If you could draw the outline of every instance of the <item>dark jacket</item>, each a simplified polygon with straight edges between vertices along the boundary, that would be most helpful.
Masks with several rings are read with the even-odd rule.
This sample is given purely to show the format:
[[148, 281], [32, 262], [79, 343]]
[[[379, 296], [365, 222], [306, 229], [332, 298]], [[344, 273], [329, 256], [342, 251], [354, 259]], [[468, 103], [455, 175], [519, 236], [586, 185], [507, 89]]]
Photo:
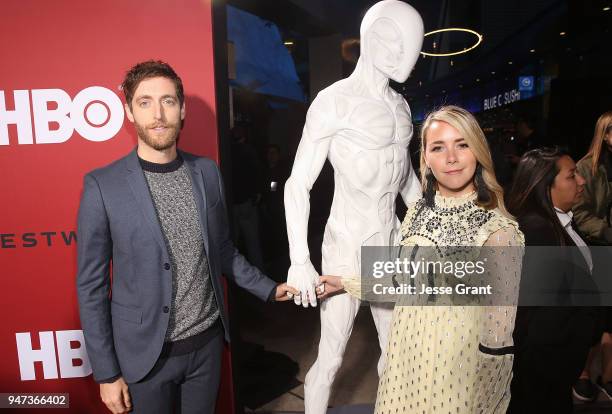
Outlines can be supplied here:
[[572, 412], [571, 387], [578, 378], [583, 368], [590, 349], [601, 337], [602, 332], [600, 308], [579, 305], [593, 303], [597, 290], [584, 259], [567, 232], [563, 231], [563, 237], [568, 248], [548, 248], [544, 251], [542, 246], [561, 246], [551, 222], [546, 218], [537, 214], [529, 214], [518, 218], [520, 230], [524, 233], [526, 246], [519, 298], [519, 303], [555, 304], [560, 306], [519, 306], [513, 335], [515, 346], [514, 373], [511, 390], [512, 396], [509, 413], [552, 413], [559, 414]]
[[[78, 218], [78, 266], [77, 287], [80, 315], [87, 350], [95, 379], [104, 380], [121, 374], [128, 383], [139, 381], [151, 370], [161, 353], [170, 316], [168, 312], [172, 294], [172, 278], [169, 254], [144, 174], [135, 151], [106, 167], [95, 170], [85, 176]], [[228, 317], [226, 311], [221, 275], [225, 274], [239, 285], [263, 300], [267, 300], [276, 284], [249, 263], [238, 252], [230, 240], [222, 182], [218, 168], [212, 160], [181, 152], [192, 181], [213, 288], [225, 333], [225, 339], [229, 340]], [[111, 291], [111, 260], [112, 264], [112, 296]]]
[[586, 262], [570, 236], [563, 230], [566, 248], [551, 248], [560, 245], [552, 224], [545, 218], [537, 214], [529, 214], [518, 218], [519, 226], [525, 235], [526, 249], [524, 260], [519, 303], [546, 305], [559, 305], [557, 306], [523, 306], [518, 309], [515, 330], [515, 341], [519, 344], [544, 344], [566, 346], [573, 344], [585, 344], [589, 346], [602, 334], [599, 330], [599, 312], [597, 308], [578, 305], [591, 305], [597, 301], [597, 288], [590, 273]]

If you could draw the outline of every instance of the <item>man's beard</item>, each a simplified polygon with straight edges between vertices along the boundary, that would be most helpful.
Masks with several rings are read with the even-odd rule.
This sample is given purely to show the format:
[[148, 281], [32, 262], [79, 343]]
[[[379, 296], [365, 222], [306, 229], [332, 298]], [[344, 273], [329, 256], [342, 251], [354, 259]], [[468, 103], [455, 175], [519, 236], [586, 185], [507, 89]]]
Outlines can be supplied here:
[[[172, 146], [176, 144], [180, 130], [179, 124], [161, 123], [151, 124], [146, 126], [136, 123], [134, 124], [140, 139], [148, 146], [158, 151], [162, 151], [172, 147]], [[150, 129], [162, 126], [167, 128], [162, 135], [156, 134]]]

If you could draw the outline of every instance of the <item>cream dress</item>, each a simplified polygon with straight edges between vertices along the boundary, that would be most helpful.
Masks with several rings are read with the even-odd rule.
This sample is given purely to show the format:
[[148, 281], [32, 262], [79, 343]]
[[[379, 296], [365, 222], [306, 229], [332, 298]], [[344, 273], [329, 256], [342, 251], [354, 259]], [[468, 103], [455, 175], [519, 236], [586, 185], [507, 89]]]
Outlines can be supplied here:
[[[516, 306], [420, 306], [401, 299], [395, 305], [387, 351], [387, 362], [379, 383], [375, 411], [379, 414], [407, 413], [412, 414], [444, 414], [505, 413], [509, 402], [513, 360], [512, 337], [516, 310]], [[459, 198], [435, 197], [435, 208], [428, 208], [422, 199], [409, 207], [402, 228], [402, 245], [411, 248], [418, 246], [432, 246], [440, 249], [449, 246], [524, 246], [524, 238], [516, 223], [496, 209], [486, 210], [476, 205], [476, 194], [472, 193]], [[502, 286], [507, 300], [504, 305], [517, 302], [522, 256], [522, 247], [506, 249], [481, 249], [495, 252], [493, 257], [488, 257], [487, 276], [496, 279], [497, 286]], [[361, 297], [362, 283], [354, 278], [343, 278], [345, 289], [353, 295]]]

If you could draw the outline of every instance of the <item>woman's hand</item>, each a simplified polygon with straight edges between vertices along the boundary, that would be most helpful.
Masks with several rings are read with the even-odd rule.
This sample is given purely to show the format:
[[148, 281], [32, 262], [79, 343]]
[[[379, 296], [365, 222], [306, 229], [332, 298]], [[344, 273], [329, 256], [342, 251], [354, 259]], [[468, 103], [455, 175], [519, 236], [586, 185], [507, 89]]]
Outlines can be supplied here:
[[324, 299], [330, 296], [340, 293], [345, 289], [342, 282], [342, 278], [338, 276], [325, 275], [319, 277], [319, 283], [320, 283], [317, 287], [317, 299]]

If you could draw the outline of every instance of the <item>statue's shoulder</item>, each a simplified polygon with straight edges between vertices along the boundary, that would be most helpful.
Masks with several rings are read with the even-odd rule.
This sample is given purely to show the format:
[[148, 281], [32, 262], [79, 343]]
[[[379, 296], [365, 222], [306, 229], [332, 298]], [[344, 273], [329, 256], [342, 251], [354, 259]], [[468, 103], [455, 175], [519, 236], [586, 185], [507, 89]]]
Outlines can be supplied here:
[[347, 100], [342, 97], [341, 89], [337, 82], [320, 91], [312, 102], [308, 110], [306, 118], [305, 131], [310, 139], [317, 141], [333, 136], [338, 130], [342, 129], [343, 121], [346, 111]]
[[308, 112], [307, 119], [315, 119], [319, 122], [323, 120], [327, 120], [336, 125], [342, 122], [342, 121], [350, 111], [356, 94], [354, 86], [354, 82], [347, 78], [336, 82], [320, 91], [310, 105]]
[[359, 95], [359, 87], [350, 78], [346, 78], [336, 82], [325, 88], [320, 91], [313, 102], [313, 104], [318, 101], [324, 102], [325, 101], [333, 101], [339, 98], [342, 99], [354, 97]]

